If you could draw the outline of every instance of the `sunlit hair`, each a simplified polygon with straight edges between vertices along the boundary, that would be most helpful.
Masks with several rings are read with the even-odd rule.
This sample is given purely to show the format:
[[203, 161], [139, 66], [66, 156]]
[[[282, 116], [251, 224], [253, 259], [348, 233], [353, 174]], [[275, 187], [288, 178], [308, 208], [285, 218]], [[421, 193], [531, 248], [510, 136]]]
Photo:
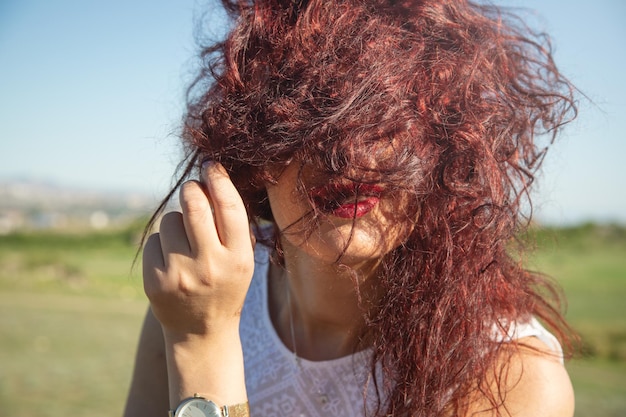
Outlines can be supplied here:
[[[383, 296], [368, 317], [375, 362], [382, 364], [385, 377], [378, 384], [386, 399], [378, 413], [430, 417], [459, 411], [471, 391], [486, 390], [486, 379], [503, 353], [493, 339], [492, 327], [537, 316], [567, 343], [567, 327], [558, 311], [558, 293], [543, 276], [524, 270], [518, 258], [510, 256], [510, 241], [528, 224], [530, 212], [528, 191], [546, 150], [561, 126], [576, 116], [572, 87], [554, 66], [547, 37], [534, 34], [520, 19], [495, 7], [458, 0], [419, 1], [369, 0], [261, 0], [224, 2], [235, 25], [225, 39], [202, 50], [204, 69], [191, 88], [183, 135], [188, 157], [180, 181], [192, 174], [203, 157], [219, 161], [227, 168], [247, 207], [251, 220], [272, 219], [264, 184], [275, 180], [282, 167], [294, 161], [316, 167], [330, 178], [348, 177], [358, 182], [362, 172], [374, 172], [377, 180], [411, 195], [417, 220], [408, 239], [384, 259], [379, 278]], [[500, 407], [504, 391], [490, 397], [493, 407]]]

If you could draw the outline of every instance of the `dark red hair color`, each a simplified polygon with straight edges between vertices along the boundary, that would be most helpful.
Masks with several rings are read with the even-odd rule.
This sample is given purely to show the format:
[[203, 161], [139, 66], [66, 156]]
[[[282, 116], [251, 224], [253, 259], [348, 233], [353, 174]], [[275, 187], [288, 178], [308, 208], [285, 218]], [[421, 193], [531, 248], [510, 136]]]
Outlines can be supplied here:
[[[331, 177], [354, 176], [354, 172], [371, 169], [371, 156], [383, 143], [395, 151], [375, 168], [378, 180], [411, 194], [417, 221], [409, 238], [385, 258], [379, 277], [383, 296], [368, 317], [374, 346], [374, 361], [383, 365], [385, 378], [378, 383], [386, 398], [379, 408], [380, 415], [435, 416], [458, 413], [469, 393], [484, 386], [487, 373], [492, 372], [498, 352], [491, 326], [537, 316], [567, 344], [568, 329], [559, 312], [558, 293], [543, 276], [528, 271], [509, 253], [511, 240], [529, 222], [527, 193], [546, 150], [561, 126], [575, 116], [574, 89], [554, 66], [547, 37], [533, 34], [517, 17], [494, 7], [458, 0], [269, 0], [247, 1], [223, 1], [235, 24], [226, 38], [203, 50], [203, 70], [191, 88], [183, 135], [189, 159], [180, 181], [192, 173], [201, 157], [220, 161], [229, 171], [246, 204], [251, 220], [272, 219], [264, 184], [272, 179], [276, 168], [295, 160], [314, 165]], [[496, 408], [504, 393], [490, 398]]]

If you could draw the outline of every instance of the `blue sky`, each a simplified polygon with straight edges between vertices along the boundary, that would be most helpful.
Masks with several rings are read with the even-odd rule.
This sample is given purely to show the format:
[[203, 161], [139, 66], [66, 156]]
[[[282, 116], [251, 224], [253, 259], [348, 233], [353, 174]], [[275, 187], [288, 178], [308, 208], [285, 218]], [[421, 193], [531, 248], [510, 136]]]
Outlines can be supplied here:
[[[110, 0], [104, 3], [73, 0], [4, 0], [0, 5], [0, 178], [33, 178], [85, 188], [116, 190], [141, 190], [160, 197], [168, 189], [179, 154], [175, 132], [182, 113], [184, 89], [193, 74], [192, 65], [195, 51], [194, 22], [207, 8], [205, 1], [197, 0]], [[619, 0], [582, 1], [502, 0], [498, 4], [525, 7], [536, 10], [536, 24], [553, 36], [556, 59], [565, 73], [592, 101], [581, 101], [579, 118], [567, 130], [548, 155], [535, 199], [535, 213], [538, 220], [553, 223], [569, 223], [589, 220], [626, 222], [626, 144], [623, 125], [626, 118], [626, 81], [623, 74], [626, 67], [626, 3]], [[210, 19], [218, 30], [220, 19]]]

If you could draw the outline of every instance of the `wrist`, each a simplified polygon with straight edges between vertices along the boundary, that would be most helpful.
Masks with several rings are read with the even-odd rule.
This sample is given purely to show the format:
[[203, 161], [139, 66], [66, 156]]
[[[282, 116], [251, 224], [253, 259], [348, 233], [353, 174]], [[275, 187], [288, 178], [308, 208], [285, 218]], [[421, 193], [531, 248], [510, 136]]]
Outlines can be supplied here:
[[173, 329], [162, 326], [162, 329], [166, 345], [179, 345], [188, 348], [207, 346], [214, 344], [232, 343], [239, 340], [239, 319], [228, 322], [224, 322], [219, 324], [213, 323], [202, 328], [190, 329]]
[[164, 336], [174, 342], [178, 342], [185, 341], [189, 339], [204, 339], [209, 340], [215, 338], [231, 337], [238, 336], [239, 331], [240, 319], [239, 315], [230, 317], [210, 318], [206, 317], [195, 319], [191, 318], [171, 320], [163, 319], [158, 318], [161, 325]]
[[225, 330], [223, 333], [211, 332], [207, 334], [182, 334], [174, 332], [164, 332], [170, 399], [170, 407], [174, 407], [186, 398], [191, 398], [196, 392], [205, 395], [217, 404], [225, 405], [243, 403], [247, 401], [243, 361], [243, 355], [238, 331]]

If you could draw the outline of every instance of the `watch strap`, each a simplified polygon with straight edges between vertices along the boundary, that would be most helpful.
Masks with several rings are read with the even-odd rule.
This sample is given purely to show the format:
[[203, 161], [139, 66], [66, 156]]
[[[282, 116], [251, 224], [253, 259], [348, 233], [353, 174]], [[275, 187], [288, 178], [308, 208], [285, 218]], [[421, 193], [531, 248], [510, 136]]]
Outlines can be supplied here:
[[250, 417], [249, 404], [248, 402], [238, 404], [229, 406], [223, 406], [223, 413], [224, 417]]

